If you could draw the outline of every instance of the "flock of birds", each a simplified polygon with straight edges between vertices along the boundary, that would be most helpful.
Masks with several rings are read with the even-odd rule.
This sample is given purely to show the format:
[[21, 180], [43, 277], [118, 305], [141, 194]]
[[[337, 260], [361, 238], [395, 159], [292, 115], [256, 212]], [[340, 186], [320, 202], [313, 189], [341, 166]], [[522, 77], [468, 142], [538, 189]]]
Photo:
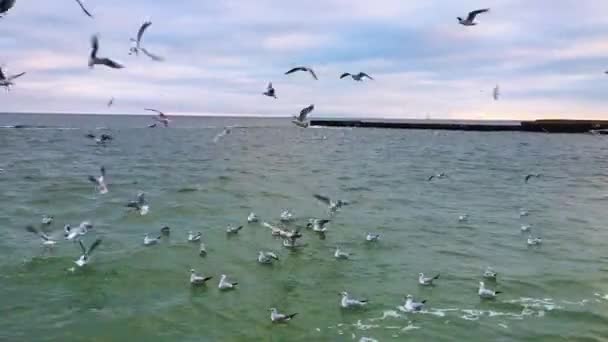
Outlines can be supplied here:
[[[78, 244], [81, 253], [69, 270], [73, 272], [89, 264], [92, 253], [102, 244], [102, 239], [97, 238], [87, 247], [83, 241], [84, 237], [95, 227], [86, 220], [76, 227], [66, 224], [63, 230], [64, 239]], [[293, 214], [287, 209], [280, 214], [279, 220], [281, 224], [276, 225], [263, 221], [261, 225], [269, 229], [272, 236], [281, 239], [283, 247], [289, 249], [303, 248], [307, 245], [297, 242], [303, 236], [301, 227], [293, 229], [286, 228], [293, 223]], [[333, 216], [349, 203], [343, 200], [334, 200], [326, 196], [316, 194], [315, 198], [326, 205], [328, 209], [328, 218], [311, 218], [305, 228], [324, 239]], [[91, 50], [88, 64], [91, 69], [97, 65], [117, 69], [125, 68], [123, 65], [107, 57], [99, 57], [100, 44], [98, 36], [94, 35], [91, 39]], [[45, 248], [52, 248], [60, 241], [46, 233], [47, 228], [53, 224], [54, 218], [50, 216], [44, 216], [41, 221], [41, 227], [27, 226], [26, 230], [39, 236]], [[151, 21], [146, 21], [139, 29], [136, 38], [131, 38], [132, 45], [128, 54], [137, 56], [141, 52], [156, 62], [164, 59], [148, 51], [142, 44], [144, 34], [151, 25]], [[489, 267], [480, 275], [484, 280], [479, 282], [478, 295], [483, 299], [493, 299], [501, 292], [487, 288], [484, 281], [497, 282], [497, 273]], [[345, 309], [367, 306], [369, 300], [355, 297], [344, 291], [340, 293], [341, 298], [339, 305]], [[150, 208], [143, 193], [139, 193], [136, 199], [127, 203], [126, 207], [141, 215], [148, 215]], [[95, 186], [95, 190], [102, 195], [108, 193], [108, 188], [105, 182], [106, 170], [102, 166], [98, 176], [89, 176], [89, 181]], [[412, 295], [407, 295], [404, 299], [403, 309], [409, 312], [418, 312], [424, 308], [426, 300], [416, 300]], [[197, 273], [196, 269], [190, 269], [189, 284], [194, 287], [204, 286], [214, 277]], [[207, 256], [207, 250], [202, 238], [202, 233], [189, 231], [186, 241], [198, 244], [198, 252], [201, 257]], [[171, 229], [165, 225], [157, 236], [145, 235], [143, 239], [143, 246], [153, 246], [159, 243], [163, 237], [171, 234]], [[293, 124], [302, 127], [308, 127], [307, 117], [316, 107], [312, 104], [301, 110], [299, 115], [293, 117]], [[278, 254], [272, 251], [258, 251], [257, 260], [259, 264], [270, 265], [279, 260]], [[160, 124], [168, 128], [171, 119], [163, 112], [149, 107], [144, 110], [156, 113], [155, 122], [148, 126], [152, 128]], [[270, 308], [270, 318], [272, 322], [287, 322], [293, 319], [298, 313], [283, 314], [275, 308]], [[23, 76], [25, 72], [8, 76], [0, 69], [0, 86], [10, 89], [16, 79]], [[466, 18], [457, 18], [460, 24], [466, 26], [476, 26], [475, 17], [490, 10], [483, 9], [470, 12]], [[236, 290], [238, 282], [230, 281], [227, 275], [222, 274], [217, 286], [220, 291]], [[420, 273], [418, 279], [419, 286], [433, 286], [440, 278], [439, 274], [428, 278], [424, 273]], [[300, 72], [310, 74], [315, 81], [319, 78], [311, 67], [299, 66], [285, 72], [285, 76]], [[365, 80], [375, 80], [365, 72], [341, 74], [340, 79], [349, 77], [358, 82]], [[14, 6], [16, 0], [0, 0], [0, 15], [5, 13]], [[351, 254], [337, 246], [334, 252], [334, 258], [340, 260], [348, 260]], [[99, 135], [90, 134], [86, 136], [102, 144], [113, 139], [109, 134]], [[369, 232], [364, 238], [365, 242], [371, 244], [380, 242], [381, 235]], [[277, 99], [277, 92], [270, 81], [263, 95]], [[227, 226], [226, 235], [237, 235], [244, 226]], [[540, 245], [542, 241], [540, 237], [533, 237], [529, 235], [527, 244], [533, 246]], [[259, 223], [259, 219], [254, 212], [247, 217], [247, 223], [251, 225]], [[428, 177], [428, 182], [449, 177], [444, 172]], [[93, 19], [93, 15], [86, 8], [81, 0], [75, 0], [85, 14]], [[530, 174], [525, 177], [526, 184], [532, 178], [539, 178], [541, 174]], [[497, 85], [493, 92], [494, 99], [498, 99], [500, 92]], [[531, 226], [525, 225], [521, 227], [522, 232], [530, 232]], [[216, 139], [230, 133], [230, 129], [226, 128]], [[459, 221], [464, 222], [468, 220], [468, 215], [459, 216]], [[521, 216], [527, 216], [527, 212], [522, 209]], [[113, 97], [107, 105], [112, 106], [114, 102]]]

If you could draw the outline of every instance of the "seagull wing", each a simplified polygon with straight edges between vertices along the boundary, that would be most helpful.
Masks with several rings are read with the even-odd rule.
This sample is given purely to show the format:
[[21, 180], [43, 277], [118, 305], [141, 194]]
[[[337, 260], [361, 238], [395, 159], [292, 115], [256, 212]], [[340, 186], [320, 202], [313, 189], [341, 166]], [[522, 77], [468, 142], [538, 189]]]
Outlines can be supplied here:
[[84, 13], [91, 18], [93, 18], [93, 15], [86, 9], [81, 1], [82, 0], [75, 0], [78, 4]]
[[98, 183], [97, 179], [93, 176], [89, 175], [88, 177], [89, 181], [97, 185]]
[[121, 69], [125, 67], [124, 66], [108, 58], [99, 58], [97, 59], [96, 60], [97, 64], [100, 64], [105, 65], [111, 68], [117, 69]]
[[298, 118], [299, 121], [305, 121], [308, 114], [314, 110], [314, 105], [311, 105], [301, 110], [300, 114]]
[[358, 74], [360, 75], [358, 76], [362, 77], [366, 77], [371, 80], [374, 80], [372, 77], [365, 73], [362, 72]]
[[145, 22], [144, 22], [140, 28], [139, 28], [137, 36], [137, 43], [139, 47], [139, 45], [143, 36], [143, 35], [148, 27], [151, 26], [152, 22], [151, 21], [147, 21]]
[[166, 115], [162, 112], [158, 110], [149, 108], [145, 108], [144, 110], [153, 112], [157, 113], [160, 117], [166, 117]]
[[2, 70], [2, 67], [0, 67], [0, 80], [5, 80], [6, 78]]
[[302, 71], [307, 71], [307, 68], [303, 67], [296, 67], [286, 72], [285, 75], [291, 74], [295, 72]]
[[271, 83], [270, 81], [267, 87], [267, 91], [268, 89], [269, 91], [273, 89], [272, 81]]
[[484, 13], [489, 11], [491, 9], [487, 8], [489, 9], [482, 9], [473, 11], [468, 14], [467, 20], [469, 21], [473, 21], [477, 15]]
[[340, 77], [340, 79], [342, 79], [346, 77], [351, 76], [351, 74], [349, 73], [343, 73]]
[[[14, 75], [11, 76], [6, 80], [11, 81], [20, 77], [26, 74], [26, 72], [24, 72]], [[4, 77], [0, 77], [1, 80]]]
[[100, 172], [102, 177], [105, 177], [106, 172], [105, 171], [105, 167], [103, 166], [100, 167]]
[[95, 240], [88, 250], [87, 255], [89, 255], [101, 244], [102, 240], [102, 239], [98, 238], [100, 239]]
[[82, 244], [82, 240], [78, 240], [79, 245], [82, 251], [82, 254], [85, 255], [87, 254], [86, 249], [83, 243]]
[[322, 195], [316, 194], [314, 195], [313, 195], [316, 199], [326, 204], [326, 205], [330, 205], [330, 198], [327, 197]]
[[318, 80], [318, 78], [316, 74], [312, 68], [307, 68], [307, 71], [312, 75], [315, 80]]
[[145, 48], [141, 48], [141, 51], [150, 58], [154, 61], [158, 61], [159, 62], [164, 61], [164, 58], [160, 56], [156, 55], [155, 55], [151, 53], [146, 49]]
[[142, 206], [145, 205], [146, 201], [145, 200], [145, 194], [143, 193], [139, 193], [137, 197], [137, 201], [138, 205]]
[[99, 47], [99, 40], [97, 35], [93, 35], [91, 39], [91, 51], [90, 58], [92, 59], [96, 59], [97, 54]]

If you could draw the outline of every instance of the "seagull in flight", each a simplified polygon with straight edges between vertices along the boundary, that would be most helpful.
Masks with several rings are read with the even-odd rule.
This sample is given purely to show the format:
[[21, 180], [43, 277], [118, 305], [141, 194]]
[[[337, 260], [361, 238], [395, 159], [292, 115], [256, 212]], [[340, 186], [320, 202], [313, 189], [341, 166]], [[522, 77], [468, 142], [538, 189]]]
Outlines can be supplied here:
[[137, 200], [131, 201], [125, 206], [132, 209], [134, 209], [139, 212], [141, 216], [147, 215], [149, 211], [149, 205], [148, 205], [146, 200], [145, 199], [145, 195], [143, 192], [139, 192], [137, 196]]
[[439, 179], [441, 179], [448, 178], [447, 174], [443, 173], [438, 173], [440, 174], [433, 175], [428, 178], [427, 181], [429, 181], [429, 182], [436, 178]]
[[368, 301], [367, 299], [360, 299], [362, 300], [351, 298], [347, 292], [342, 292], [340, 293], [341, 299], [340, 306], [345, 309], [357, 307], [361, 307], [367, 305]]
[[99, 39], [97, 35], [93, 35], [91, 39], [91, 52], [88, 64], [90, 68], [94, 68], [95, 65], [104, 65], [111, 68], [118, 69], [124, 68], [124, 66], [108, 58], [101, 58], [97, 57], [97, 53], [99, 49]]
[[191, 269], [190, 272], [191, 272], [190, 279], [190, 284], [193, 286], [200, 286], [205, 284], [205, 283], [213, 278], [212, 276], [205, 277], [196, 273], [195, 269]]
[[306, 72], [310, 73], [315, 80], [318, 80], [318, 78], [316, 74], [312, 68], [303, 66], [298, 66], [300, 67], [296, 67], [286, 72], [285, 75], [288, 75], [299, 71]]
[[499, 100], [500, 94], [500, 90], [499, 85], [495, 85], [497, 86], [493, 89], [493, 98], [495, 101]]
[[528, 183], [531, 178], [540, 178], [542, 175], [538, 173], [534, 174], [530, 174], [526, 175], [525, 179], [525, 183]]
[[495, 299], [497, 294], [498, 294], [502, 293], [500, 291], [496, 291], [486, 288], [484, 282], [479, 282], [479, 284], [478, 295], [483, 299]]
[[34, 227], [30, 225], [28, 225], [27, 227], [26, 225], [26, 230], [31, 233], [38, 235], [41, 239], [42, 241], [42, 245], [45, 247], [51, 248], [56, 245], [57, 241], [53, 239], [49, 236], [43, 232], [38, 230]]
[[102, 241], [101, 239], [96, 239], [93, 243], [87, 250], [81, 240], [78, 240], [79, 245], [82, 251], [82, 255], [74, 262], [78, 267], [82, 267], [88, 264], [91, 253], [100, 245]]
[[257, 261], [261, 264], [271, 264], [275, 261], [279, 261], [279, 257], [273, 252], [271, 252], [259, 251]]
[[271, 315], [270, 316], [272, 322], [275, 323], [284, 323], [289, 321], [294, 318], [297, 314], [298, 313], [288, 314], [280, 314], [276, 308], [270, 308]]
[[86, 235], [87, 232], [88, 234], [88, 230], [92, 229], [93, 225], [89, 222], [87, 221], [83, 221], [77, 228], [73, 228], [68, 224], [64, 226], [64, 233], [65, 239], [71, 241], [77, 238], [78, 237]]
[[332, 221], [328, 219], [310, 219], [306, 227], [313, 230], [313, 231], [321, 233], [327, 231], [327, 229], [326, 225]]
[[346, 201], [340, 200], [335, 201], [326, 196], [318, 194], [314, 194], [313, 197], [327, 205], [331, 213], [335, 213], [336, 212], [344, 206], [350, 204]]
[[107, 106], [108, 108], [113, 106], [115, 98], [114, 100], [114, 97], [113, 97], [108, 101]]
[[95, 136], [95, 134], [90, 133], [86, 135], [87, 138], [94, 139], [97, 144], [99, 145], [103, 145], [107, 142], [105, 141], [109, 141], [113, 140], [113, 137], [111, 135], [104, 133], [102, 134], [98, 137]]
[[272, 84], [272, 82], [269, 82], [266, 92], [263, 93], [263, 95], [277, 99], [276, 92]]
[[137, 35], [137, 39], [131, 38], [132, 46], [130, 49], [129, 55], [135, 54], [137, 56], [139, 55], [139, 51], [141, 51], [150, 58], [155, 61], [165, 61], [162, 57], [155, 55], [151, 53], [146, 49], [141, 46], [141, 42], [146, 29], [152, 25], [152, 21], [145, 21], [141, 26], [138, 31]]
[[407, 312], [417, 312], [421, 311], [424, 307], [426, 300], [423, 300], [419, 302], [415, 302], [413, 296], [408, 294], [406, 297], [406, 301], [403, 307]]
[[2, 69], [2, 67], [0, 67], [0, 87], [5, 87], [7, 91], [10, 91], [10, 87], [14, 85], [14, 80], [26, 74], [26, 72], [22, 72], [18, 74], [12, 75], [7, 77], [4, 73]]
[[170, 121], [167, 115], [163, 112], [155, 109], [150, 108], [146, 108], [143, 110], [150, 111], [158, 114], [154, 118], [155, 120], [163, 124], [165, 126], [163, 127], [168, 127]]
[[16, 1], [17, 0], [0, 0], [0, 19], [4, 13], [5, 13], [13, 7]]
[[437, 276], [431, 277], [424, 277], [426, 276], [422, 273], [419, 273], [419, 277], [418, 281], [420, 285], [425, 286], [431, 286], [433, 285], [433, 281], [439, 279], [440, 275], [440, 274], [435, 275]]
[[367, 74], [363, 72], [359, 72], [358, 74], [344, 73], [340, 76], [340, 80], [349, 76], [354, 80], [358, 82], [364, 81], [363, 80], [364, 78], [368, 78], [370, 80], [374, 80], [372, 77]]
[[100, 176], [96, 177], [90, 175], [88, 178], [91, 183], [95, 184], [95, 188], [100, 194], [104, 194], [108, 193], [108, 189], [105, 183], [105, 174], [106, 176], [105, 167], [101, 165], [100, 170]]
[[308, 115], [312, 112], [315, 108], [314, 104], [309, 105], [311, 106], [306, 107], [299, 112], [301, 113], [297, 116], [294, 116], [292, 122], [298, 126], [305, 128], [309, 125], [308, 121], [306, 120]]
[[460, 17], [457, 18], [460, 24], [466, 26], [474, 26], [478, 24], [475, 21], [476, 16], [480, 14], [485, 13], [490, 11], [489, 7], [488, 9], [482, 9], [473, 11], [469, 13], [466, 19], [463, 19]]
[[94, 18], [92, 14], [87, 10], [82, 2], [82, 0], [74, 0], [77, 2], [81, 9], [88, 17], [93, 18]]

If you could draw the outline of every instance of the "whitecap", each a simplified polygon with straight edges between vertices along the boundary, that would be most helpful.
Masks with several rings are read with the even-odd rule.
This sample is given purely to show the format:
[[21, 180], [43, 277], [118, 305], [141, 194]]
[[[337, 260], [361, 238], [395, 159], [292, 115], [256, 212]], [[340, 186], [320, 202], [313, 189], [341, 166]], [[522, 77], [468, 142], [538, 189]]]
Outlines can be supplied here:
[[418, 326], [413, 325], [411, 322], [408, 322], [408, 325], [402, 328], [401, 331], [404, 332], [412, 330], [420, 329], [420, 327]]
[[393, 310], [387, 310], [383, 312], [382, 317], [372, 318], [368, 320], [371, 322], [377, 321], [379, 320], [383, 320], [387, 318], [398, 318], [402, 317], [399, 313]]
[[497, 325], [505, 329], [508, 329], [508, 326], [507, 325], [503, 323], [500, 323]]
[[381, 325], [367, 324], [363, 324], [361, 320], [358, 320], [356, 324], [353, 324], [354, 327], [359, 330], [368, 330], [374, 328], [379, 328], [380, 326]]

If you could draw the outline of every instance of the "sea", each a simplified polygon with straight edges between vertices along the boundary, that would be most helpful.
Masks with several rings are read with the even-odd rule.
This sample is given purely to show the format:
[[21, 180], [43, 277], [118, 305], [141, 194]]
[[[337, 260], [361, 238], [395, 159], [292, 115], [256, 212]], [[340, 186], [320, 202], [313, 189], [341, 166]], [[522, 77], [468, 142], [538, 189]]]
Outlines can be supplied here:
[[[608, 341], [608, 137], [516, 132], [473, 132], [417, 130], [298, 128], [287, 118], [172, 117], [171, 128], [146, 128], [152, 121], [149, 116], [39, 115], [2, 114], [0, 122], [0, 202], [0, 341]], [[97, 239], [103, 240], [84, 268], [73, 267], [81, 253], [80, 244], [63, 239], [63, 225], [77, 226], [84, 220], [95, 226], [80, 239], [86, 247]], [[302, 232], [299, 249], [286, 249], [262, 222], [280, 226], [279, 216], [290, 209], [295, 219], [284, 227]], [[143, 191], [151, 210], [145, 217], [125, 206]], [[331, 219], [324, 238], [305, 227], [310, 218]], [[369, 301], [363, 308], [341, 309], [340, 292]], [[98, 176], [100, 167], [105, 166], [108, 194], [99, 194], [87, 177]], [[24, 229], [30, 224], [58, 241], [53, 249], [43, 249], [40, 238]], [[409, 294], [427, 303], [423, 310], [414, 314], [403, 309], [404, 297]], [[332, 216], [315, 194], [349, 202]], [[190, 269], [214, 277], [206, 286], [193, 287], [189, 284]], [[271, 323], [269, 308], [298, 315], [286, 324]], [[143, 246], [144, 234], [156, 236], [164, 225], [172, 230], [155, 246]], [[271, 266], [256, 263], [260, 250], [277, 252], [280, 260]], [[499, 293], [495, 300], [481, 300], [477, 293], [480, 280]], [[187, 242], [188, 231], [201, 232], [208, 256], [199, 256], [199, 244]], [[220, 292], [216, 286], [222, 273], [238, 285], [234, 291]], [[433, 286], [419, 286], [417, 274], [440, 275]], [[332, 254], [337, 247], [352, 254], [349, 260], [336, 260]], [[484, 280], [481, 275], [488, 266], [497, 272], [497, 281]], [[103, 145], [85, 136], [105, 134], [114, 138]], [[244, 227], [237, 236], [226, 235], [228, 225]], [[540, 246], [527, 246], [527, 236], [543, 238]], [[381, 234], [379, 242], [365, 242], [366, 233]], [[246, 223], [250, 211], [260, 216], [260, 223]], [[41, 226], [42, 215], [53, 215], [53, 224]], [[531, 233], [522, 233], [521, 226], [530, 225]], [[525, 183], [526, 174], [541, 174]], [[442, 172], [448, 177], [427, 179]], [[230, 134], [219, 135], [229, 125]]]

